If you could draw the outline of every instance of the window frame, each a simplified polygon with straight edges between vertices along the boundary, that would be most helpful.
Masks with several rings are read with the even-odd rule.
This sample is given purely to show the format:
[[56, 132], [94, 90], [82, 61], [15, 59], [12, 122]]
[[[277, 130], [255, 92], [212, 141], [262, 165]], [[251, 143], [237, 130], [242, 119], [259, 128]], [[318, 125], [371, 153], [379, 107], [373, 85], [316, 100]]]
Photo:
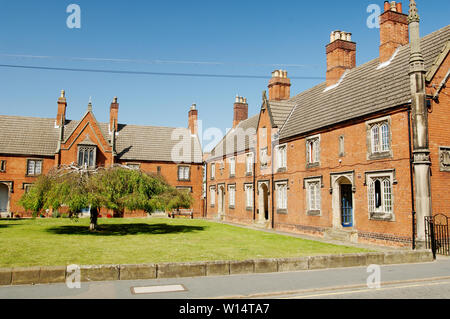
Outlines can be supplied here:
[[234, 156], [229, 158], [228, 157], [229, 171], [229, 177], [232, 178], [236, 176], [236, 157]]
[[[254, 153], [252, 152], [248, 152], [250, 153], [246, 153], [246, 176], [251, 176], [253, 175], [254, 157]], [[250, 165], [250, 169], [249, 171], [249, 167]]]
[[[289, 184], [288, 180], [283, 180], [285, 181], [278, 181], [274, 182], [274, 185], [276, 193], [276, 209], [278, 214], [287, 214], [288, 210], [288, 196]], [[280, 190], [284, 190], [281, 193]]]
[[[306, 164], [307, 168], [320, 166], [320, 161], [321, 151], [320, 147], [321, 141], [321, 135], [315, 135], [313, 136], [307, 137], [305, 141], [306, 151]], [[312, 144], [313, 146], [313, 152], [311, 155], [311, 153], [310, 149], [311, 149], [310, 145]], [[313, 154], [314, 158], [310, 157]]]
[[227, 186], [228, 196], [228, 205], [230, 209], [234, 209], [236, 205], [236, 184], [230, 184]]
[[[80, 167], [96, 168], [97, 150], [97, 146], [92, 145], [88, 145], [78, 144], [77, 153], [77, 166]], [[80, 163], [80, 151], [84, 149], [85, 149], [90, 152], [91, 151], [93, 151], [93, 165], [90, 165], [86, 166], [84, 162], [81, 166]], [[88, 160], [92, 159], [91, 158], [89, 153], [89, 157]], [[85, 159], [86, 158], [83, 158], [83, 163]]]
[[[39, 159], [29, 158], [31, 159], [27, 159], [26, 170], [26, 176], [33, 177], [39, 176], [43, 174], [44, 159]], [[34, 167], [33, 171], [35, 171], [31, 174], [29, 173], [30, 169], [30, 162], [34, 162]], [[36, 163], [39, 162], [40, 162], [40, 173], [37, 174], [36, 171]]]
[[[395, 171], [381, 171], [377, 172], [370, 172], [366, 173], [367, 200], [369, 219], [374, 220], [395, 221], [395, 204], [394, 185], [396, 184], [395, 175]], [[380, 184], [380, 202], [381, 200], [380, 208], [375, 207], [377, 202], [375, 185], [378, 180]], [[386, 188], [386, 182], [389, 182], [389, 190], [388, 194], [389, 196], [387, 199]], [[389, 210], [385, 208], [390, 207]]]
[[277, 172], [287, 171], [287, 152], [288, 146], [286, 142], [285, 144], [277, 145], [275, 148], [276, 160], [276, 164]]
[[[253, 184], [247, 183], [248, 184], [244, 184], [245, 202], [245, 206], [246, 210], [253, 210], [254, 204], [253, 193]], [[251, 205], [249, 207], [249, 201]]]
[[[366, 122], [367, 142], [367, 160], [372, 160], [383, 159], [393, 157], [392, 142], [392, 126], [391, 119], [389, 116], [387, 117], [380, 118]], [[383, 130], [384, 127], [386, 127], [387, 131]]]
[[216, 171], [216, 165], [215, 163], [211, 163], [211, 165], [210, 180], [214, 180], [215, 179]]
[[215, 197], [216, 191], [216, 186], [210, 186], [209, 189], [210, 197], [209, 195], [210, 201], [210, 207], [215, 207], [216, 199], [216, 195]]
[[0, 160], [0, 173], [4, 173], [6, 172], [7, 160]]
[[[177, 177], [178, 181], [185, 181], [189, 182], [191, 179], [191, 167], [186, 165], [179, 165], [177, 168]], [[184, 177], [180, 178], [180, 169], [187, 169], [188, 171], [188, 177], [186, 178], [185, 172], [183, 172], [183, 176]]]
[[[306, 213], [307, 215], [316, 216], [320, 216], [322, 212], [322, 188], [324, 187], [322, 178], [321, 176], [319, 177], [315, 177], [305, 178], [304, 181], [304, 188], [306, 192], [305, 196], [306, 200]], [[315, 207], [311, 207], [311, 191], [310, 186], [312, 185], [316, 185], [315, 192], [315, 196], [314, 201], [316, 202], [316, 206]], [[317, 204], [318, 201], [318, 206]]]

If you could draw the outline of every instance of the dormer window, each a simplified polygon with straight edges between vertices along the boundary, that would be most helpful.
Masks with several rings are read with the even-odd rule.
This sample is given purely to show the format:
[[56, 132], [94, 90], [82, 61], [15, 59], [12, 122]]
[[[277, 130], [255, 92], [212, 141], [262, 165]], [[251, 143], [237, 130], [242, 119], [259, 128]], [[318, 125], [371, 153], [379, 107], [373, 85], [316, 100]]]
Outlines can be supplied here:
[[89, 146], [79, 145], [78, 148], [78, 165], [79, 167], [92, 168], [96, 166], [96, 152], [97, 148], [94, 146]]

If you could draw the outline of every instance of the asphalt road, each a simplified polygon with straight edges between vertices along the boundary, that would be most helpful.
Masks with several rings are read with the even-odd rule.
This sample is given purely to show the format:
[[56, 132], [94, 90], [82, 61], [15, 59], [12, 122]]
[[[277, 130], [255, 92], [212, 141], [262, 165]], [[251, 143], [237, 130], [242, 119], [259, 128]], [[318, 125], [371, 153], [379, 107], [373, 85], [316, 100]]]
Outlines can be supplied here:
[[[367, 279], [373, 273], [367, 271], [367, 267], [344, 268], [282, 273], [239, 275], [211, 277], [183, 278], [130, 281], [118, 281], [81, 283], [81, 287], [69, 289], [65, 284], [39, 285], [9, 286], [0, 288], [0, 299], [60, 298], [81, 299], [140, 299], [145, 298], [168, 299], [251, 298], [259, 299], [270, 298], [319, 299], [379, 299], [425, 299], [429, 298], [450, 299], [450, 258], [440, 258], [432, 263], [426, 263], [380, 266], [380, 275], [381, 283], [379, 288], [368, 288]], [[137, 293], [140, 287], [151, 287], [151, 289], [170, 289], [173, 284], [184, 291], [173, 292]]]

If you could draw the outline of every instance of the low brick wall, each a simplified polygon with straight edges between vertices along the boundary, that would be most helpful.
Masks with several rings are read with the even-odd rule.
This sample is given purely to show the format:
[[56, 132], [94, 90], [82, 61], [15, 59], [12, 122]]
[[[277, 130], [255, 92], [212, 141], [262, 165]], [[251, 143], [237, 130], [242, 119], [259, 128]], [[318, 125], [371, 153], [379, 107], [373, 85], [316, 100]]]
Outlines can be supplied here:
[[[102, 265], [80, 266], [81, 282], [100, 281], [129, 280], [186, 277], [213, 276], [260, 273], [287, 272], [320, 269], [365, 266], [376, 264], [380, 265], [412, 263], [433, 262], [432, 252], [428, 250], [420, 250], [412, 251], [403, 250], [395, 251], [317, 256], [290, 258], [280, 258], [234, 261], [217, 261], [182, 263], [141, 264], [119, 265]], [[59, 267], [0, 268], [0, 286], [59, 283], [64, 283], [71, 274], [64, 266]]]

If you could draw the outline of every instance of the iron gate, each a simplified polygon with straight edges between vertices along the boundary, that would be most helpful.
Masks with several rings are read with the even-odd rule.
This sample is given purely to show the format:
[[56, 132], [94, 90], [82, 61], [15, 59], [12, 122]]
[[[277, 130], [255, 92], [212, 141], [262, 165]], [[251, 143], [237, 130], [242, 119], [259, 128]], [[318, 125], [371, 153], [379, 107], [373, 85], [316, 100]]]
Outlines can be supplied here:
[[450, 256], [450, 247], [449, 224], [449, 218], [442, 214], [438, 214], [434, 216], [425, 217], [425, 225], [426, 245], [427, 249], [431, 249], [433, 253], [434, 258], [436, 258], [436, 254]]

